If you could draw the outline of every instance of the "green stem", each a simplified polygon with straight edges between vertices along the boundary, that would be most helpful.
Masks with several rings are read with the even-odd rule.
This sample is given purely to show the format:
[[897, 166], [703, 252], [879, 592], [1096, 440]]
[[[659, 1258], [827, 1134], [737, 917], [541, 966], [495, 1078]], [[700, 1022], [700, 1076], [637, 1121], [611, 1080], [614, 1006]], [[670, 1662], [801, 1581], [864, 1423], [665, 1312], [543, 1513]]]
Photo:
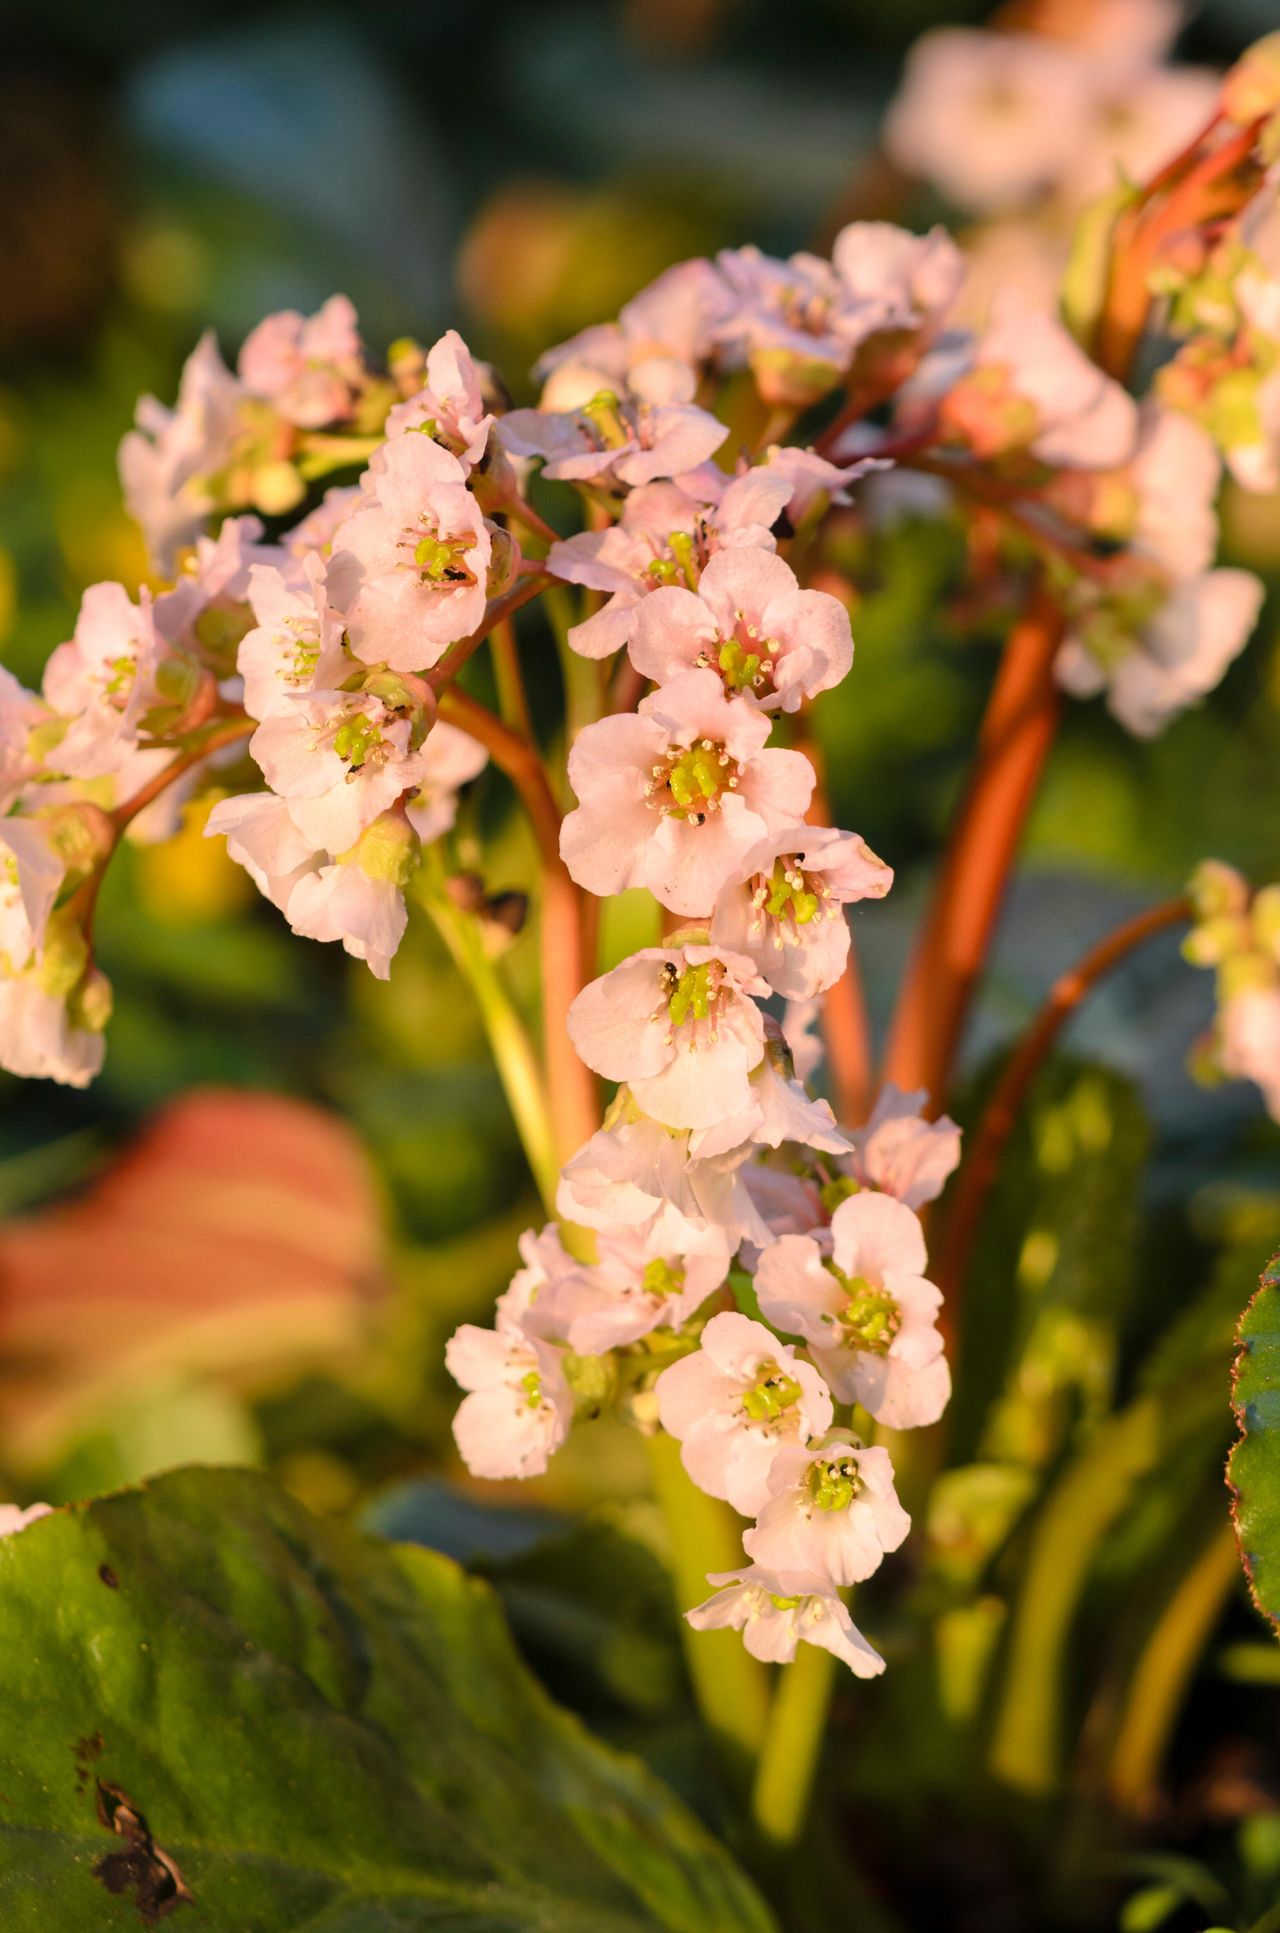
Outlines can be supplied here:
[[[682, 1619], [686, 1659], [699, 1711], [720, 1752], [729, 1776], [745, 1789], [765, 1735], [770, 1691], [765, 1667], [745, 1650], [740, 1635], [728, 1630], [695, 1633]], [[648, 1440], [653, 1489], [664, 1513], [669, 1538], [672, 1574], [678, 1610], [683, 1613], [708, 1597], [707, 1573], [743, 1568], [740, 1522], [728, 1506], [700, 1492], [683, 1469], [676, 1441], [660, 1432]]]
[[826, 1719], [835, 1679], [836, 1661], [830, 1652], [811, 1644], [801, 1644], [794, 1661], [783, 1668], [772, 1704], [752, 1796], [752, 1819], [768, 1842], [779, 1849], [794, 1845], [805, 1827], [825, 1733]]
[[458, 969], [473, 990], [495, 1062], [526, 1156], [548, 1213], [553, 1215], [559, 1170], [554, 1137], [540, 1065], [523, 1023], [485, 948], [477, 920], [454, 906], [447, 894], [439, 854], [425, 850], [421, 875], [423, 901]]

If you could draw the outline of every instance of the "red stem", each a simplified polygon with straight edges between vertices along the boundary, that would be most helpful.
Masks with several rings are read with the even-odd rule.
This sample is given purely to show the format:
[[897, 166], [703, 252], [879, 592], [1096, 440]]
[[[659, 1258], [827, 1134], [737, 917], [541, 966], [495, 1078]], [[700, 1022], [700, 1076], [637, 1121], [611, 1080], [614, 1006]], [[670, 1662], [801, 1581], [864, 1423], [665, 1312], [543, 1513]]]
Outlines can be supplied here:
[[886, 1055], [885, 1078], [906, 1089], [924, 1086], [935, 1109], [942, 1105], [970, 1000], [992, 938], [1008, 876], [1059, 716], [1059, 695], [1051, 672], [1063, 629], [1061, 615], [1043, 587], [1038, 589], [1028, 610], [1009, 636], [980, 732], [976, 765], [952, 826], [926, 919], [917, 940], [894, 1017]]
[[1142, 338], [1153, 299], [1148, 280], [1162, 241], [1179, 229], [1197, 226], [1212, 212], [1232, 212], [1246, 198], [1244, 184], [1230, 197], [1225, 210], [1215, 210], [1216, 196], [1231, 175], [1251, 160], [1262, 123], [1256, 121], [1205, 153], [1171, 187], [1166, 197], [1153, 207], [1151, 198], [1161, 185], [1161, 176], [1149, 186], [1143, 197], [1118, 223], [1107, 296], [1097, 329], [1094, 358], [1106, 372], [1121, 381], [1127, 376]]
[[568, 1007], [589, 976], [577, 890], [558, 853], [561, 815], [537, 749], [462, 690], [453, 687], [440, 694], [439, 715], [480, 742], [515, 787], [531, 825], [541, 861], [542, 891], [540, 931], [543, 992], [544, 1059], [559, 1154], [566, 1161], [599, 1125], [598, 1101], [592, 1076], [573, 1049], [565, 1026]]
[[223, 746], [248, 737], [257, 729], [257, 721], [242, 714], [207, 732], [199, 743], [181, 752], [138, 791], [111, 814], [117, 840], [131, 822], [149, 805], [183, 775]]
[[1070, 1016], [1099, 981], [1149, 939], [1192, 916], [1190, 902], [1182, 896], [1156, 905], [1121, 925], [1086, 952], [1076, 965], [1056, 980], [1042, 1008], [1021, 1038], [1007, 1062], [966, 1152], [940, 1251], [940, 1285], [945, 1291], [948, 1322], [952, 1329], [988, 1195], [997, 1176], [1003, 1152], [1034, 1079]]

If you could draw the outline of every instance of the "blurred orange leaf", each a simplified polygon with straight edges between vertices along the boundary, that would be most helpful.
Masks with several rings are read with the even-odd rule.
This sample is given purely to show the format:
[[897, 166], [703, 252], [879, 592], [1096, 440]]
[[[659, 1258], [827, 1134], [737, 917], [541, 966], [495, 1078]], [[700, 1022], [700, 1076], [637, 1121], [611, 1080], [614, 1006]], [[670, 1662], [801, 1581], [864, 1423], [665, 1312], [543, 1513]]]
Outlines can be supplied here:
[[120, 1400], [149, 1377], [182, 1368], [249, 1379], [348, 1349], [358, 1340], [363, 1309], [381, 1279], [381, 1216], [369, 1167], [355, 1136], [339, 1119], [308, 1103], [262, 1093], [210, 1088], [188, 1094], [159, 1112], [131, 1146], [79, 1197], [0, 1227], [0, 1424], [8, 1460], [36, 1458], [90, 1405]]

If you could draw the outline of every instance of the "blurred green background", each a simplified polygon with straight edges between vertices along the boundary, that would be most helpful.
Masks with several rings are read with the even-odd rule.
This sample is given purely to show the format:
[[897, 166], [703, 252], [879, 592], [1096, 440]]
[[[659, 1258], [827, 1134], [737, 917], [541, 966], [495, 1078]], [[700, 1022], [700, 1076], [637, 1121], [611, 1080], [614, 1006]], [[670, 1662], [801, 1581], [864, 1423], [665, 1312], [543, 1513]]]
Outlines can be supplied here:
[[[821, 243], [858, 212], [924, 222], [939, 212], [877, 159], [876, 130], [909, 44], [925, 26], [984, 14], [927, 0], [630, 0], [630, 4], [308, 6], [7, 0], [0, 154], [0, 655], [29, 683], [70, 627], [85, 584], [144, 576], [142, 545], [119, 505], [114, 453], [140, 391], [172, 398], [183, 357], [211, 323], [229, 356], [262, 313], [348, 292], [372, 346], [457, 325], [521, 398], [537, 352], [617, 306], [672, 259], [751, 239], [780, 252]], [[187, 1458], [265, 1460], [319, 1509], [375, 1508], [376, 1520], [503, 1563], [509, 1609], [552, 1685], [680, 1778], [681, 1670], [664, 1598], [630, 1537], [646, 1532], [644, 1507], [524, 1573], [528, 1518], [473, 1509], [474, 1487], [395, 1490], [434, 1471], [456, 1484], [442, 1341], [459, 1319], [483, 1317], [537, 1203], [468, 992], [420, 913], [384, 986], [334, 949], [296, 941], [195, 823], [173, 844], [125, 853], [102, 898], [100, 953], [117, 992], [105, 1074], [87, 1094], [0, 1080], [0, 1472], [10, 1494], [78, 1496]], [[1211, 976], [1181, 968], [1173, 939], [1154, 946], [1099, 996], [1043, 1085], [987, 1239], [988, 1296], [966, 1356], [921, 1603], [936, 1640], [925, 1681], [904, 1669], [849, 1705], [862, 1740], [855, 1800], [879, 1825], [895, 1756], [909, 1740], [924, 1769], [903, 1835], [942, 1810], [960, 1838], [969, 1760], [957, 1744], [983, 1700], [983, 1663], [1018, 1601], [997, 1570], [1061, 1470], [1150, 1385], [1152, 1344], [1173, 1381], [1192, 1358], [1211, 1378], [1191, 1436], [1123, 1525], [1094, 1524], [1088, 1574], [1064, 1615], [1081, 1650], [1027, 1671], [1105, 1672], [1115, 1617], [1213, 1499], [1230, 1426], [1224, 1383], [1233, 1320], [1280, 1229], [1280, 1136], [1251, 1087], [1197, 1088], [1184, 1061], [1211, 1014]], [[1280, 661], [1274, 600], [1255, 641], [1209, 704], [1140, 747], [1095, 706], [1072, 707], [1039, 803], [966, 1059], [969, 1093], [1057, 972], [1126, 913], [1180, 888], [1195, 860], [1213, 853], [1263, 881], [1280, 878]], [[974, 613], [959, 600], [962, 548], [954, 528], [906, 524], [876, 538], [851, 522], [843, 560], [859, 592], [854, 676], [820, 708], [835, 812], [899, 870], [894, 893], [855, 927], [881, 1027], [980, 715], [1006, 613]], [[1221, 1833], [1277, 1813], [1277, 1695], [1261, 1628], [1223, 1583], [1179, 1787], [1204, 1774], [1207, 1736], [1267, 1798], [1221, 1815]], [[644, 1490], [638, 1444], [579, 1436], [535, 1494], [557, 1512]], [[530, 885], [530, 850], [489, 777], [465, 800], [456, 852], [494, 891]], [[1196, 14], [1178, 54], [1221, 66], [1275, 20], [1270, 0], [1221, 0]], [[1280, 511], [1257, 500], [1226, 503], [1226, 555], [1280, 577]], [[553, 732], [561, 698], [554, 650], [534, 619], [521, 632], [537, 716]], [[293, 1097], [337, 1115], [351, 1134], [299, 1113], [238, 1116], [200, 1093], [229, 1088]], [[1000, 1839], [992, 1915], [954, 1924], [1019, 1927], [1019, 1852]], [[526, 934], [503, 957], [521, 997], [530, 998], [537, 966]], [[605, 1576], [626, 1598], [624, 1643], [597, 1603]], [[199, 1303], [196, 1246], [217, 1280], [218, 1324]], [[1248, 1871], [1280, 1871], [1280, 1846], [1268, 1840]], [[111, 1163], [146, 1128], [125, 1181]], [[325, 1279], [307, 1300], [307, 1257]]]

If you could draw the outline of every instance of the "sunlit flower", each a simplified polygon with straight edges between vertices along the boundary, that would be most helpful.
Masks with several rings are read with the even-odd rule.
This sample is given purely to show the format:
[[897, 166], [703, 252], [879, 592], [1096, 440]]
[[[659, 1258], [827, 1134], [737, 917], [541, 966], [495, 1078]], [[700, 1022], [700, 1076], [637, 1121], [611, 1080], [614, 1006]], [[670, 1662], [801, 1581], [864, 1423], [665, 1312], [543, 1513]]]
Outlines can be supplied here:
[[833, 1414], [830, 1396], [818, 1372], [759, 1323], [737, 1313], [727, 1312], [714, 1316], [703, 1331], [699, 1350], [666, 1368], [654, 1386], [663, 1429], [681, 1442], [681, 1459], [692, 1480], [708, 1494], [726, 1500], [744, 1516], [754, 1516], [770, 1495], [768, 1476], [782, 1450], [828, 1430]]
[[768, 1499], [760, 1506], [755, 1526], [744, 1534], [744, 1548], [755, 1563], [775, 1572], [817, 1573], [840, 1585], [861, 1582], [879, 1568], [885, 1554], [898, 1549], [910, 1529], [910, 1519], [897, 1500], [889, 1454], [884, 1448], [864, 1446], [847, 1431], [829, 1431], [821, 1444], [784, 1443], [773, 1457], [767, 1480]]
[[753, 1565], [740, 1571], [709, 1574], [707, 1581], [718, 1588], [714, 1596], [685, 1615], [694, 1630], [732, 1629], [741, 1631], [746, 1650], [764, 1663], [793, 1663], [800, 1643], [811, 1643], [830, 1652], [859, 1678], [871, 1678], [884, 1671], [884, 1660], [861, 1634], [829, 1579], [813, 1573], [779, 1573]]

